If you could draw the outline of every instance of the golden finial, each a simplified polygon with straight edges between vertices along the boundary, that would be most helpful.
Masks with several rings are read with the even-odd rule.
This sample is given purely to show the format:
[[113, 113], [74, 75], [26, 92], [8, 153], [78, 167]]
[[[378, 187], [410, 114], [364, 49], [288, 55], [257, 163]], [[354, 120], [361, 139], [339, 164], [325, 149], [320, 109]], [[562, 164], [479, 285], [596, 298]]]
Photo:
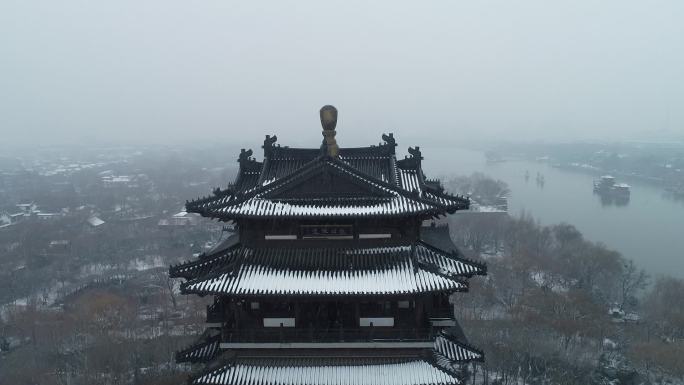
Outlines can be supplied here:
[[323, 129], [324, 143], [327, 149], [327, 154], [331, 157], [336, 158], [339, 152], [339, 148], [335, 139], [336, 131], [335, 131], [337, 120], [338, 111], [333, 105], [325, 105], [320, 110], [320, 118]]

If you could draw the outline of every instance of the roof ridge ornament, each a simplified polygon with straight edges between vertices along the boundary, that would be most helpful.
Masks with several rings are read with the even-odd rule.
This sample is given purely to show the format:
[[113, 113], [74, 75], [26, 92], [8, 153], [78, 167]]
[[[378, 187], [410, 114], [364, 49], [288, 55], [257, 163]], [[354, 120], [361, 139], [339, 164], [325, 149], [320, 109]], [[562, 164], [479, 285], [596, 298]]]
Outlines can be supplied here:
[[389, 134], [382, 134], [382, 138], [385, 143], [384, 142], [385, 145], [390, 147], [390, 150], [393, 155], [395, 152], [395, 147], [397, 147], [396, 139], [394, 138], [393, 133], [390, 132]]
[[415, 148], [411, 147], [408, 148], [408, 151], [410, 155], [414, 158], [418, 159], [419, 161], [424, 159], [420, 150], [420, 148], [419, 146], [415, 146]]
[[251, 149], [247, 150], [243, 148], [240, 153], [239, 155], [238, 162], [239, 162], [241, 166], [245, 163], [253, 160], [255, 160], [250, 157], [253, 155], [253, 151]]
[[277, 136], [275, 135], [271, 136], [269, 135], [265, 135], [265, 139], [262, 147], [264, 151], [264, 157], [266, 158], [270, 156], [277, 140]]
[[339, 153], [339, 148], [335, 139], [336, 132], [335, 130], [337, 122], [338, 111], [333, 105], [325, 105], [320, 110], [320, 118], [323, 129], [322, 133], [324, 137], [323, 143], [321, 147], [325, 154], [333, 158], [337, 158]]

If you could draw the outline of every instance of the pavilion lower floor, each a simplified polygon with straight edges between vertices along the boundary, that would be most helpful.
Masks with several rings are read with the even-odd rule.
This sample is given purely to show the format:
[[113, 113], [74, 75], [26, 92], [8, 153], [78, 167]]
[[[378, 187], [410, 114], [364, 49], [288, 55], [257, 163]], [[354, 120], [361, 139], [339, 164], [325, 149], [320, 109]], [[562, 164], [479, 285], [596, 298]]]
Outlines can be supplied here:
[[429, 338], [399, 340], [394, 336], [388, 334], [389, 338], [380, 338], [362, 341], [351, 341], [347, 339], [337, 339], [326, 341], [318, 339], [287, 340], [280, 342], [263, 338], [257, 338], [249, 342], [241, 342], [228, 339], [216, 329], [210, 328], [192, 345], [176, 353], [176, 361], [196, 363], [223, 362], [227, 359], [249, 359], [264, 362], [276, 362], [288, 359], [306, 360], [319, 359], [333, 360], [338, 359], [352, 360], [357, 359], [367, 360], [382, 357], [393, 360], [402, 359], [426, 359], [433, 363], [458, 363], [482, 360], [482, 352], [467, 344], [462, 335], [458, 335], [461, 329], [448, 328], [435, 333]]

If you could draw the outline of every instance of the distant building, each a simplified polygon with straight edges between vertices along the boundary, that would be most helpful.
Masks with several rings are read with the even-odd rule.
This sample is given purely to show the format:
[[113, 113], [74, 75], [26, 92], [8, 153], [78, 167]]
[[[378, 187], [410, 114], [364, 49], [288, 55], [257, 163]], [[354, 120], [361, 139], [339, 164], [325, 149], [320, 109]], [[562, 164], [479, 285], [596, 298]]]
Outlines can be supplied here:
[[0, 228], [10, 226], [13, 222], [11, 214], [10, 214], [6, 212], [0, 212]]
[[16, 206], [19, 211], [12, 214], [7, 213], [3, 214], [0, 214], [0, 227], [4, 222], [7, 225], [15, 224], [26, 218], [33, 218], [41, 220], [51, 220], [61, 218], [65, 216], [66, 212], [63, 210], [59, 212], [46, 212], [38, 209], [38, 205], [32, 202], [33, 203], [25, 203], [17, 204]]
[[87, 219], [87, 223], [92, 227], [95, 228], [105, 224], [105, 221], [96, 216], [92, 216]]
[[638, 323], [641, 321], [641, 317], [637, 313], [624, 311], [621, 307], [616, 304], [612, 304], [614, 305], [609, 308], [608, 313], [611, 317], [612, 322], [619, 323]]
[[169, 275], [187, 280], [181, 285], [182, 294], [214, 295], [214, 302], [207, 310], [208, 329], [195, 344], [177, 353], [177, 362], [210, 363], [190, 378], [190, 384], [282, 384], [377, 385], [461, 384], [461, 364], [483, 360], [483, 353], [469, 345], [453, 313], [450, 294], [467, 291], [469, 277], [486, 274], [486, 265], [463, 258], [449, 238], [448, 228], [422, 227], [422, 222], [469, 208], [469, 199], [446, 193], [439, 182], [425, 179], [420, 148], [409, 148], [409, 156], [397, 161], [393, 135], [383, 135], [384, 143], [370, 147], [338, 148], [335, 139], [336, 110], [325, 106], [321, 111], [324, 140], [321, 148], [306, 149], [275, 146], [276, 138], [267, 136], [263, 144], [264, 162], [251, 158], [252, 151], [241, 150], [239, 177], [227, 188], [186, 204], [187, 211], [236, 224], [237, 234], [196, 260], [171, 267]]
[[20, 211], [20, 213], [25, 214], [23, 215], [29, 216], [34, 213], [37, 209], [38, 207], [36, 203], [30, 202], [32, 203], [21, 203], [16, 205], [16, 206]]
[[39, 210], [37, 210], [33, 212], [37, 219], [45, 221], [58, 219], [64, 217], [64, 213], [62, 212], [43, 212]]
[[136, 187], [137, 185], [136, 179], [134, 176], [122, 175], [106, 175], [101, 177], [101, 180], [104, 188], [131, 187]]
[[50, 253], [59, 254], [69, 252], [71, 244], [69, 240], [51, 240], [48, 246], [48, 250]]
[[199, 222], [200, 215], [195, 213], [189, 213], [186, 211], [182, 211], [169, 218], [164, 218], [159, 220], [158, 223], [159, 226], [193, 226], [198, 224]]

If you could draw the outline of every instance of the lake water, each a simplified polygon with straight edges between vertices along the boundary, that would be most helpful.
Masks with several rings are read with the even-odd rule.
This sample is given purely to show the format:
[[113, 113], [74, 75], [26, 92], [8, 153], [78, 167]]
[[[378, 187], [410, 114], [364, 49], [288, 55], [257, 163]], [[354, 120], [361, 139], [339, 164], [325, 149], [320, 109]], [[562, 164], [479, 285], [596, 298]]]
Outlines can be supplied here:
[[[529, 161], [510, 161], [488, 164], [482, 152], [462, 149], [432, 148], [426, 147], [422, 150], [425, 158], [423, 167], [428, 177], [440, 177], [445, 181], [452, 175], [468, 175], [474, 172], [481, 172], [507, 183], [511, 191], [509, 198], [509, 213], [515, 216], [525, 211], [545, 225], [565, 222], [573, 225], [581, 231], [586, 239], [600, 242], [634, 260], [652, 274], [667, 274], [684, 278], [684, 202], [668, 199], [660, 188], [635, 181], [626, 181], [632, 186], [630, 202], [625, 206], [603, 205], [598, 195], [593, 194], [593, 181], [597, 176], [579, 172], [554, 168], [546, 164]], [[543, 175], [545, 182], [543, 188], [536, 183], [537, 172]], [[530, 175], [529, 181], [525, 181], [526, 170]]]

